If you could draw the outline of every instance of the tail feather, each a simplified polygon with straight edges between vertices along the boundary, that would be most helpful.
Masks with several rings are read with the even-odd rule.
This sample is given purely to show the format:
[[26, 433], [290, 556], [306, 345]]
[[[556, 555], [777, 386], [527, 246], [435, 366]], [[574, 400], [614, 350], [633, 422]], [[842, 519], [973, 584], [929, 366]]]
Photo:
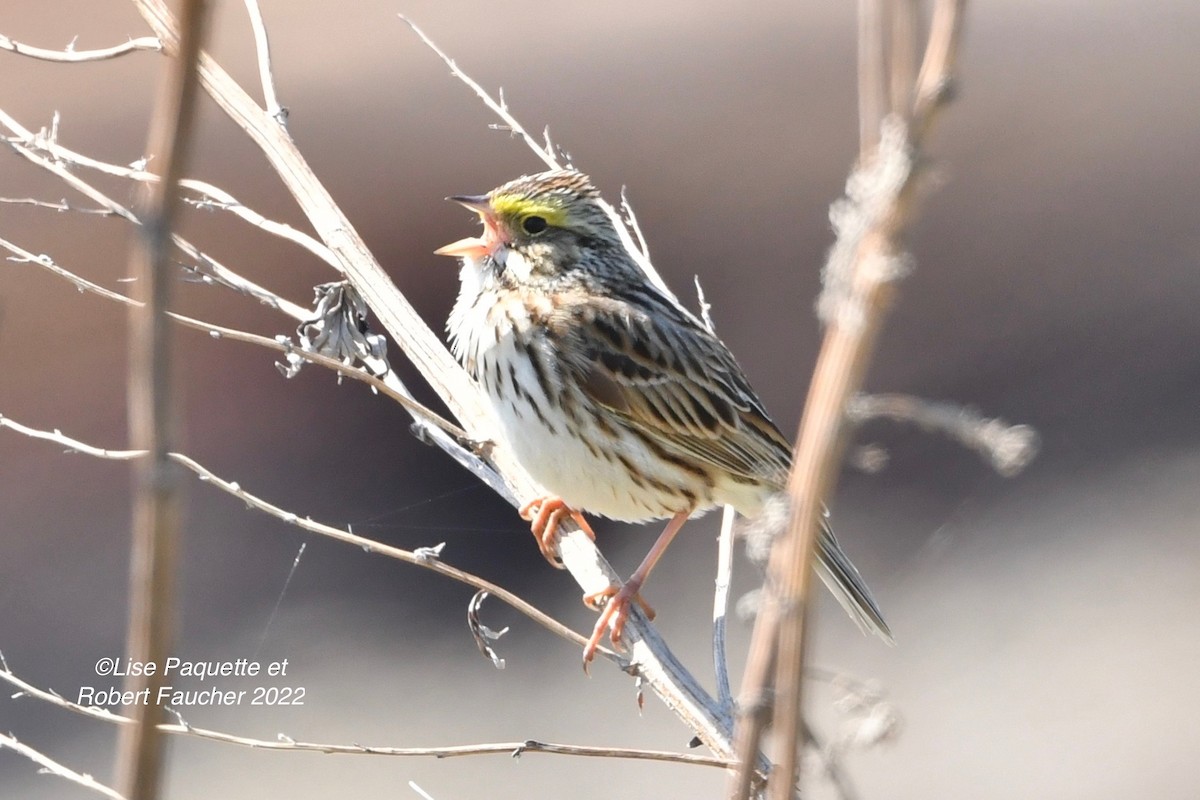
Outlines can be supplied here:
[[822, 517], [821, 528], [816, 547], [816, 561], [815, 570], [832, 594], [864, 633], [873, 633], [890, 645], [895, 645], [895, 641], [878, 605], [861, 575], [841, 548], [827, 520]]

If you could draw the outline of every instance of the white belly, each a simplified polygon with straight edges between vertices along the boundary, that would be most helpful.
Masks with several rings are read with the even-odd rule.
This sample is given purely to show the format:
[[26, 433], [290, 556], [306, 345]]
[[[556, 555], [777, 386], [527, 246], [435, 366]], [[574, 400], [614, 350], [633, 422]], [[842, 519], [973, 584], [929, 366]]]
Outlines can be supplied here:
[[[598, 420], [591, 414], [579, 388], [564, 383], [558, 356], [542, 350], [541, 370], [535, 370], [526, 352], [519, 352], [513, 341], [512, 323], [522, 327], [530, 324], [522, 308], [509, 306], [504, 314], [496, 314], [494, 301], [460, 296], [451, 320], [455, 353], [472, 371], [488, 395], [504, 442], [535, 480], [574, 509], [619, 520], [636, 522], [669, 517], [685, 510], [699, 513], [728, 502], [745, 514], [755, 514], [764, 497], [764, 487], [738, 482], [716, 470], [701, 470], [662, 458], [641, 438], [614, 420]], [[576, 419], [571, 419], [560, 409], [563, 393], [578, 398]]]
[[[677, 474], [663, 475], [664, 470], [650, 461], [644, 447], [628, 434], [615, 429], [616, 439], [599, 429], [585, 413], [579, 422], [569, 422], [540, 387], [534, 369], [524, 357], [517, 358], [510, 337], [505, 337], [479, 353], [479, 377], [489, 396], [506, 443], [533, 478], [573, 508], [624, 521], [640, 521], [671, 516], [689, 505], [681, 497], [650, 486], [637, 486], [625, 464], [608, 454], [619, 451], [627, 462], [664, 484], [676, 484], [685, 478]], [[513, 374], [523, 387], [520, 394], [512, 389]]]

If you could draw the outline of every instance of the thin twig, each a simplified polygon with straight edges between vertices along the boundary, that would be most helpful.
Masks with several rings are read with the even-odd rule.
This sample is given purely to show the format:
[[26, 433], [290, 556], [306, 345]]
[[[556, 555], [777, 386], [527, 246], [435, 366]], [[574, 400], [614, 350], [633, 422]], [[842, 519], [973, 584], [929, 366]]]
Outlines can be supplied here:
[[[58, 776], [114, 800], [125, 800], [124, 796], [109, 787], [99, 783], [89, 775], [76, 772], [63, 765], [37, 750], [20, 742], [10, 735], [0, 733], [0, 749], [8, 748], [41, 766], [46, 773]], [[4, 676], [4, 672], [0, 672], [0, 677]]]
[[253, 30], [261, 84], [264, 96], [265, 110], [286, 130], [287, 116], [287, 109], [280, 104], [276, 90], [267, 30], [258, 0], [245, 0], [245, 5]]
[[[714, 674], [717, 686], [717, 698], [722, 707], [730, 712], [734, 711], [729, 677], [726, 644], [727, 618], [733, 566], [735, 507], [726, 504], [722, 511], [722, 518], [718, 539], [718, 556], [715, 580], [713, 612], [713, 635], [712, 639]], [[698, 276], [693, 276], [700, 318], [709, 332], [716, 336], [715, 326], [711, 316], [711, 306], [707, 301]], [[631, 224], [641, 240], [640, 230], [622, 191], [622, 206], [630, 216]]]
[[[214, 208], [229, 212], [267, 233], [292, 242], [300, 246], [340, 272], [341, 264], [329, 249], [322, 242], [290, 225], [269, 219], [260, 213], [242, 203], [231, 194], [209, 183], [192, 179], [186, 179], [180, 182], [180, 187], [198, 192], [203, 198], [199, 200], [186, 200], [198, 208]], [[130, 175], [133, 179], [142, 180], [146, 172], [139, 175]]]
[[913, 103], [913, 136], [923, 138], [939, 111], [951, 97], [954, 77], [953, 67], [957, 59], [957, 51], [962, 38], [962, 29], [965, 19], [965, 0], [936, 0], [930, 27], [930, 35], [918, 76]]
[[[427, 569], [472, 587], [486, 591], [557, 635], [581, 647], [588, 640], [513, 593], [487, 580], [449, 565], [426, 554], [397, 548], [338, 528], [320, 523], [281, 508], [243, 489], [239, 483], [221, 478], [194, 460], [180, 453], [170, 453], [171, 459], [196, 474], [202, 482], [214, 486], [243, 501], [246, 505], [306, 531], [330, 538], [369, 553], [381, 555]], [[28, 426], [0, 414], [0, 428], [7, 428], [28, 437], [58, 444], [70, 452], [76, 452], [98, 458], [117, 461], [131, 461], [145, 454], [140, 450], [115, 450], [97, 447], [65, 435], [59, 430], [48, 431]], [[601, 647], [600, 653], [621, 665], [626, 661], [613, 651]]]
[[480, 100], [502, 120], [509, 131], [522, 139], [525, 143], [543, 162], [549, 169], [565, 169], [556, 157], [552, 147], [538, 142], [509, 111], [501, 90], [499, 99], [494, 99], [481, 85], [459, 68], [455, 60], [448, 55], [412, 21], [402, 14], [397, 16], [418, 36], [425, 45], [437, 55], [450, 70], [452, 74], [473, 91]]
[[423, 800], [435, 800], [435, 798], [413, 781], [411, 779], [408, 783], [409, 788], [413, 790]]
[[0, 238], [0, 246], [15, 254], [16, 258], [9, 257], [10, 261], [30, 263], [47, 270], [66, 279], [72, 283], [82, 292], [90, 292], [111, 300], [128, 305], [139, 305], [138, 301], [87, 280], [60, 266], [45, 254], [35, 254], [5, 239]]
[[732, 574], [734, 543], [733, 531], [736, 512], [733, 506], [726, 505], [723, 509], [721, 526], [718, 538], [718, 556], [714, 596], [713, 627], [713, 657], [718, 700], [724, 708], [732, 710], [733, 702], [728, 669], [726, 646], [726, 634], [727, 616]]
[[47, 61], [65, 63], [74, 63], [112, 59], [135, 51], [147, 51], [160, 52], [162, 48], [160, 41], [154, 37], [140, 37], [112, 47], [86, 50], [75, 50], [73, 44], [64, 50], [47, 49], [28, 45], [18, 42], [0, 33], [0, 49], [9, 51], [25, 56]]
[[[272, 220], [242, 203], [230, 193], [210, 183], [195, 179], [181, 178], [178, 185], [196, 193], [200, 198], [186, 201], [200, 208], [214, 208], [227, 211], [270, 234], [297, 244], [340, 272], [341, 264], [323, 243], [285, 223]], [[58, 143], [55, 138], [32, 133], [0, 110], [0, 122], [15, 134], [7, 140], [14, 147], [20, 145], [50, 156], [53, 163], [61, 163], [88, 168], [105, 174], [145, 183], [153, 183], [159, 180], [158, 175], [145, 169], [144, 159], [131, 166], [124, 166], [98, 160], [72, 150]], [[14, 202], [28, 202], [57, 210], [84, 210], [69, 208], [65, 203], [57, 205], [33, 201], [9, 201]], [[89, 212], [121, 215], [109, 205]]]
[[1011, 425], [1002, 419], [985, 417], [976, 410], [953, 403], [931, 401], [909, 395], [892, 393], [888, 394], [857, 394], [850, 399], [846, 411], [848, 421], [858, 424], [870, 419], [882, 418], [914, 424], [927, 431], [940, 432], [983, 455], [997, 472], [1006, 477], [1012, 477], [1024, 469], [1035, 457], [1040, 446], [1040, 439], [1036, 431], [1028, 425]]
[[[401, 747], [311, 742], [299, 741], [282, 734], [275, 740], [253, 738], [195, 726], [180, 718], [177, 723], [161, 723], [158, 727], [161, 732], [263, 750], [283, 752], [312, 752], [335, 755], [358, 755], [447, 758], [479, 755], [500, 754], [516, 758], [528, 753], [656, 761], [681, 764], [727, 768], [733, 764], [730, 760], [696, 754], [631, 748], [565, 744], [531, 739], [509, 742], [494, 742], [443, 747]], [[111, 712], [103, 708], [75, 703], [54, 692], [44, 690], [29, 683], [6, 668], [0, 668], [0, 679], [17, 689], [16, 696], [25, 695], [86, 717], [121, 726], [132, 724], [132, 718]]]
[[[15, 133], [15, 138], [6, 138], [5, 142], [18, 154], [32, 163], [53, 174], [93, 202], [132, 224], [141, 226], [141, 220], [132, 210], [117, 202], [70, 170], [67, 164], [60, 163], [58, 158], [43, 153], [47, 148], [44, 138], [30, 132], [4, 111], [0, 109], [0, 125]], [[227, 268], [180, 236], [174, 235], [174, 243], [186, 255], [195, 261], [195, 269], [206, 278], [253, 298], [298, 320], [306, 319], [309, 314], [308, 309], [285, 299]]]
[[[171, 323], [167, 316], [174, 279], [171, 270], [172, 230], [179, 203], [177, 184], [189, 154], [199, 87], [197, 63], [207, 30], [208, 12], [206, 0], [183, 0], [180, 45], [169, 65], [152, 122], [148, 145], [162, 171], [160, 183], [150, 184], [141, 227], [130, 259], [143, 305], [130, 308], [129, 425], [133, 447], [146, 452], [134, 465], [129, 611], [125, 653], [142, 663], [161, 663], [172, 651], [175, 639], [175, 582], [180, 532], [181, 485], [170, 458], [178, 436], [177, 398], [172, 377]], [[164, 744], [156, 727], [163, 713], [159, 705], [134, 705], [135, 724], [121, 736], [116, 761], [117, 784], [131, 800], [153, 800], [158, 797], [165, 772]], [[126, 690], [157, 695], [166, 676], [152, 673], [127, 677]]]
[[102, 216], [117, 216], [111, 209], [101, 208], [84, 208], [71, 205], [64, 200], [57, 203], [30, 198], [16, 198], [0, 197], [0, 203], [15, 205], [27, 205], [62, 212], [69, 212]]

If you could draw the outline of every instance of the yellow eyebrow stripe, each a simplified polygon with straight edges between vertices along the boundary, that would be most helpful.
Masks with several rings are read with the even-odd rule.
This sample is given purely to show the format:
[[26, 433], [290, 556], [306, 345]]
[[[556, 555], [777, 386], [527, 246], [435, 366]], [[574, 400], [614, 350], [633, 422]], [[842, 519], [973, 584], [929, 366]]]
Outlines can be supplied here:
[[498, 216], [513, 219], [521, 219], [534, 215], [542, 217], [552, 226], [562, 227], [566, 220], [566, 211], [561, 203], [536, 200], [517, 195], [500, 195], [492, 198], [491, 203], [493, 209]]

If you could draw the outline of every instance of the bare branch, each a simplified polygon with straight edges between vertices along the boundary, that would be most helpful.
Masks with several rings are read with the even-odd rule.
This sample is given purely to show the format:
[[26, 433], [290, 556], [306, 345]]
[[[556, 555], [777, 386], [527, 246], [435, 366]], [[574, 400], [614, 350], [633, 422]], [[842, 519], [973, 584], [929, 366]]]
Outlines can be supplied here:
[[[256, 227], [270, 234], [297, 244], [340, 272], [342, 268], [340, 263], [330, 250], [323, 243], [311, 236], [302, 232], [287, 224], [268, 219], [258, 212], [244, 205], [228, 192], [206, 182], [190, 179], [185, 179], [180, 182], [181, 187], [197, 192], [202, 196], [200, 200], [186, 200], [198, 208], [214, 208], [227, 211]], [[138, 180], [143, 180], [148, 173], [129, 175]]]
[[858, 424], [877, 417], [914, 424], [925, 430], [944, 433], [965, 446], [982, 454], [997, 472], [1006, 477], [1011, 477], [1019, 473], [1036, 457], [1041, 442], [1035, 429], [1027, 425], [1010, 425], [1002, 419], [985, 417], [976, 410], [951, 403], [930, 401], [904, 394], [857, 394], [848, 401], [846, 412], [848, 421]]
[[118, 292], [113, 291], [87, 280], [60, 266], [47, 255], [43, 254], [34, 254], [7, 240], [0, 238], [0, 246], [15, 254], [16, 258], [9, 257], [10, 261], [30, 263], [48, 270], [66, 279], [72, 283], [80, 290], [95, 293], [107, 299], [113, 300], [127, 305], [137, 305], [138, 302]]
[[[126, 800], [123, 796], [116, 791], [96, 781], [89, 775], [76, 772], [59, 763], [37, 750], [16, 740], [13, 736], [0, 733], [0, 749], [7, 747], [41, 766], [45, 772], [65, 779], [83, 787], [115, 800]], [[0, 677], [4, 676], [4, 672], [0, 672]]]
[[[322, 524], [274, 505], [246, 491], [236, 482], [223, 479], [192, 459], [180, 453], [170, 453], [171, 459], [195, 473], [203, 483], [214, 486], [243, 501], [246, 505], [306, 531], [327, 537], [370, 553], [381, 555], [421, 567], [491, 594], [568, 641], [582, 646], [587, 640], [511, 592], [489, 581], [444, 563], [426, 553], [418, 553], [390, 546], [345, 530]], [[64, 435], [60, 430], [48, 431], [32, 428], [0, 414], [0, 428], [7, 428], [29, 437], [58, 444], [70, 451], [108, 460], [127, 461], [142, 457], [144, 450], [111, 450], [97, 447]], [[601, 654], [619, 664], [625, 665], [626, 660], [611, 650], [601, 648]]]
[[433, 797], [412, 780], [408, 782], [409, 789], [410, 788], [424, 800], [436, 800]]
[[161, 52], [162, 48], [160, 41], [154, 37], [140, 37], [112, 47], [88, 50], [75, 50], [73, 41], [65, 50], [54, 50], [31, 46], [16, 41], [0, 33], [0, 50], [6, 50], [25, 56], [47, 61], [65, 63], [74, 63], [112, 59], [132, 52], [141, 51]]
[[244, 0], [254, 35], [261, 84], [263, 91], [266, 112], [277, 121], [281, 127], [286, 128], [288, 110], [280, 104], [276, 91], [267, 30], [258, 0]]
[[[732, 764], [730, 760], [701, 755], [631, 748], [574, 745], [529, 739], [522, 741], [485, 743], [442, 747], [401, 747], [305, 742], [280, 734], [276, 740], [257, 739], [191, 725], [177, 715], [178, 723], [163, 723], [158, 726], [160, 732], [264, 750], [286, 752], [311, 752], [334, 755], [352, 755], [445, 758], [497, 754], [517, 758], [527, 753], [658, 761], [691, 765], [727, 768]], [[133, 719], [96, 706], [85, 706], [70, 701], [58, 694], [35, 686], [20, 678], [6, 667], [0, 668], [0, 679], [18, 690], [15, 696], [24, 695], [89, 718], [123, 726], [131, 724]]]
[[735, 508], [728, 505], [723, 508], [721, 526], [718, 538], [718, 556], [714, 596], [713, 625], [713, 656], [718, 700], [724, 708], [732, 710], [733, 700], [730, 684], [726, 648], [726, 626], [733, 565]]
[[[135, 225], [141, 225], [141, 221], [134, 212], [94, 187], [74, 173], [56, 157], [44, 153], [53, 143], [53, 138], [32, 133], [1, 109], [0, 124], [15, 135], [4, 140], [15, 152], [34, 164], [55, 175], [84, 196], [121, 218]], [[306, 318], [309, 313], [308, 309], [285, 299], [229, 269], [176, 234], [172, 241], [183, 253], [195, 261], [194, 267], [205, 279], [213, 281], [253, 298], [298, 320]], [[63, 151], [51, 149], [51, 153]]]
[[[732, 578], [734, 541], [734, 526], [736, 511], [733, 506], [725, 505], [722, 512], [722, 519], [718, 540], [718, 556], [715, 582], [713, 612], [713, 635], [712, 640], [714, 673], [717, 686], [717, 699], [723, 709], [733, 712], [733, 701], [729, 677], [726, 645], [726, 634], [729, 597]], [[709, 332], [716, 336], [715, 326], [710, 314], [711, 306], [707, 301], [698, 276], [694, 276], [700, 318]], [[623, 191], [622, 204], [630, 216], [634, 228], [640, 236], [640, 231], [632, 217], [632, 209], [627, 206]]]
[[565, 169], [564, 165], [557, 159], [547, 136], [547, 144], [543, 145], [534, 138], [508, 110], [501, 90], [498, 100], [493, 98], [481, 85], [459, 68], [455, 60], [450, 57], [427, 36], [422, 29], [404, 15], [397, 15], [446, 65], [452, 74], [472, 90], [480, 100], [502, 120], [507, 130], [521, 138], [532, 151], [551, 169]]
[[116, 216], [115, 212], [110, 209], [102, 208], [87, 208], [72, 206], [64, 200], [57, 203], [39, 200], [34, 198], [14, 198], [0, 197], [0, 203], [15, 205], [27, 205], [62, 212], [70, 212], [103, 216]]
[[965, 0], [936, 0], [929, 39], [917, 80], [913, 103], [912, 117], [915, 137], [923, 137], [935, 114], [951, 97], [953, 86], [953, 72], [965, 17]]

